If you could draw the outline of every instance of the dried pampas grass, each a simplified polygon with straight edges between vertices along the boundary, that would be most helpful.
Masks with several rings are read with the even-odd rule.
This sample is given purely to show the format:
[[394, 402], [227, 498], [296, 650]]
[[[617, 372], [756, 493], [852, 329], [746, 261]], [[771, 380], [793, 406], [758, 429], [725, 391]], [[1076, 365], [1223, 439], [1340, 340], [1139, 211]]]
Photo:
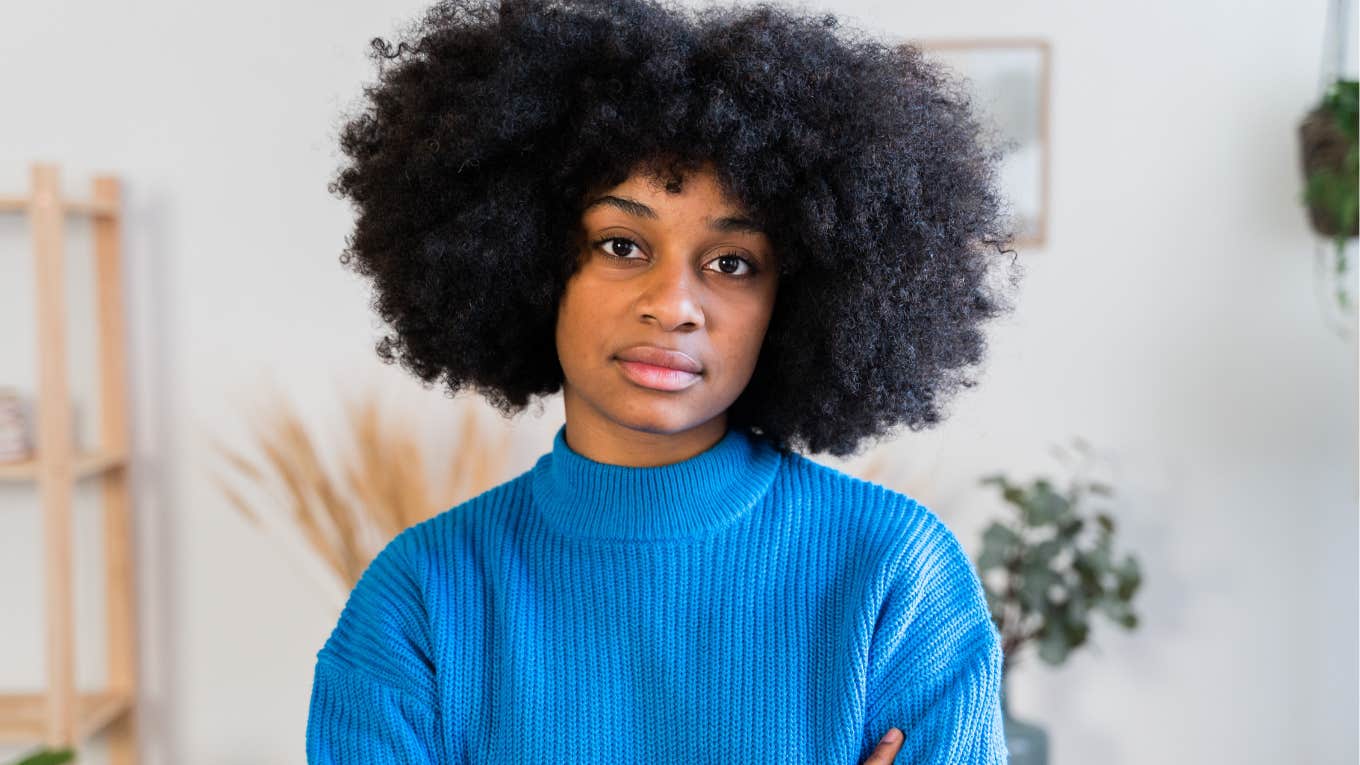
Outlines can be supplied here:
[[[461, 411], [458, 438], [438, 486], [429, 475], [417, 428], [404, 419], [382, 412], [374, 393], [344, 404], [351, 442], [338, 470], [330, 470], [323, 462], [321, 444], [329, 445], [329, 440], [312, 436], [300, 415], [275, 395], [251, 425], [262, 460], [257, 462], [213, 439], [214, 450], [249, 489], [238, 489], [226, 475], [217, 472], [212, 478], [232, 506], [258, 527], [301, 539], [332, 576], [341, 596], [352, 589], [367, 566], [386, 543], [403, 530], [503, 481], [510, 442], [508, 429], [493, 439], [482, 433], [475, 410], [465, 405]], [[262, 497], [253, 502], [247, 499], [247, 493]]]

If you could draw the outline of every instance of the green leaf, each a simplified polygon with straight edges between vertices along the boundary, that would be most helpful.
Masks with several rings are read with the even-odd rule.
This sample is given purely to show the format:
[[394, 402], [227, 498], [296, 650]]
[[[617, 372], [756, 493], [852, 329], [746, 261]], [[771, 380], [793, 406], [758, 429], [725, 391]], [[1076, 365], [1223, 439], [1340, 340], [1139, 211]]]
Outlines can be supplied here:
[[1083, 529], [1085, 524], [1084, 518], [1075, 517], [1066, 521], [1059, 527], [1058, 534], [1059, 538], [1066, 540], [1070, 540], [1078, 536]]
[[75, 751], [71, 749], [61, 749], [57, 750], [42, 750], [19, 761], [16, 765], [57, 765], [61, 763], [69, 762], [75, 759]]
[[1130, 614], [1127, 605], [1122, 601], [1116, 598], [1111, 597], [1107, 597], [1099, 600], [1099, 609], [1103, 613], [1110, 619], [1118, 623], [1122, 623]]
[[1097, 494], [1105, 496], [1113, 496], [1113, 489], [1105, 483], [1093, 482], [1087, 485], [1087, 490], [1094, 494]]
[[1089, 635], [1089, 625], [1083, 620], [1070, 620], [1068, 623], [1068, 630], [1067, 634], [1069, 641], [1069, 650], [1080, 646], [1086, 642]]
[[1053, 560], [1065, 546], [1060, 539], [1047, 539], [1033, 546], [1027, 558], [1036, 563], [1040, 563], [1047, 568], [1050, 566]]
[[1061, 665], [1065, 660], [1069, 651], [1069, 645], [1066, 636], [1060, 632], [1055, 630], [1044, 636], [1040, 641], [1038, 647], [1038, 654], [1042, 660], [1051, 665]]
[[1053, 581], [1052, 573], [1043, 568], [1037, 567], [1035, 568], [1027, 568], [1017, 586], [1021, 599], [1022, 605], [1032, 611], [1042, 613], [1047, 611], [1048, 601], [1048, 590]]
[[1006, 552], [1001, 546], [993, 544], [984, 546], [977, 559], [977, 567], [980, 573], [1005, 565], [1007, 559]]
[[1098, 577], [1106, 573], [1109, 569], [1110, 564], [1108, 552], [1108, 546], [1098, 544], [1093, 548], [1083, 552], [1086, 561], [1092, 568]]
[[1024, 521], [1027, 526], [1038, 527], [1049, 525], [1058, 519], [1068, 515], [1069, 505], [1066, 497], [1053, 491], [1046, 480], [1040, 479], [1035, 482], [1034, 487], [1028, 502], [1024, 506]]
[[1004, 474], [998, 473], [997, 473], [984, 476], [979, 479], [979, 485], [996, 485], [1004, 488], [1007, 484], [1007, 480]]
[[1105, 595], [1105, 590], [1098, 578], [1093, 574], [1090, 575], [1083, 573], [1080, 578], [1081, 591], [1086, 599], [1092, 603], [1098, 600]]
[[1085, 624], [1087, 620], [1087, 615], [1089, 610], [1087, 598], [1083, 592], [1078, 588], [1070, 591], [1069, 595], [1069, 599], [1065, 606], [1066, 615], [1069, 620], [1075, 623]]
[[1010, 551], [1019, 546], [1023, 540], [1019, 534], [1003, 523], [994, 520], [985, 530], [983, 535], [984, 545], [994, 545], [1004, 550]]
[[1122, 565], [1115, 570], [1119, 580], [1116, 592], [1119, 597], [1125, 600], [1130, 600], [1140, 587], [1141, 581], [1141, 574], [1136, 559], [1131, 555], [1127, 555]]
[[1338, 79], [1331, 84], [1323, 100], [1323, 104], [1333, 114], [1342, 133], [1354, 141], [1357, 137], [1357, 115], [1360, 111], [1357, 106], [1360, 81], [1343, 79]]
[[1003, 498], [1008, 502], [1024, 509], [1026, 502], [1026, 498], [1024, 493], [1018, 488], [1008, 485], [1003, 491]]

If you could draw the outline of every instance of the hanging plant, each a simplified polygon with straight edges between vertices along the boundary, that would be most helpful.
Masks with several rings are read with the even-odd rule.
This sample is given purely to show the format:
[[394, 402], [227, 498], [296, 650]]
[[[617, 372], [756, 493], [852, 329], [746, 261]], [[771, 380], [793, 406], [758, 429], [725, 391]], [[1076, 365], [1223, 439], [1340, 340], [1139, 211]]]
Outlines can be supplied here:
[[1348, 240], [1360, 234], [1360, 146], [1357, 136], [1357, 103], [1360, 84], [1355, 80], [1337, 79], [1328, 89], [1320, 103], [1304, 118], [1299, 127], [1301, 158], [1305, 183], [1301, 199], [1308, 209], [1312, 228], [1319, 234], [1333, 239], [1336, 251], [1336, 273], [1346, 273], [1345, 248]]

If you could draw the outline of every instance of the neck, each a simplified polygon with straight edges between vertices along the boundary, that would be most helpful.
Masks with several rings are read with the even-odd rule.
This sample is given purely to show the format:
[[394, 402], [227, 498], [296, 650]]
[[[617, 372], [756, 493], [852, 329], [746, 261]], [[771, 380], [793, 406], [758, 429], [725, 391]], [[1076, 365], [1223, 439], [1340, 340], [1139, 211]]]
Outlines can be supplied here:
[[727, 430], [708, 447], [683, 459], [664, 464], [639, 466], [601, 462], [585, 455], [567, 443], [565, 424], [557, 430], [551, 451], [541, 457], [534, 468], [533, 491], [540, 514], [548, 524], [564, 535], [585, 538], [636, 541], [703, 537], [741, 518], [767, 494], [781, 460], [781, 453], [764, 438], [742, 430]]
[[727, 414], [725, 410], [707, 421], [675, 433], [656, 433], [625, 426], [603, 416], [566, 384], [564, 392], [565, 432], [567, 442], [572, 450], [596, 462], [633, 467], [650, 467], [670, 464], [690, 458], [710, 448], [724, 436], [727, 430]]

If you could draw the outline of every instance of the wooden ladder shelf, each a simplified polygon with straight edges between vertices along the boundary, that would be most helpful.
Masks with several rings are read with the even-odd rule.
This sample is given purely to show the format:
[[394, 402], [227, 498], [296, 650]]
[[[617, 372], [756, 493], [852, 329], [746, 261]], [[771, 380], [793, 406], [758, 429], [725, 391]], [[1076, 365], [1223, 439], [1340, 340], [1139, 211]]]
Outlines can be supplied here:
[[[37, 484], [43, 517], [47, 660], [47, 689], [36, 693], [0, 693], [0, 743], [79, 749], [91, 737], [105, 732], [112, 765], [133, 765], [138, 761], [136, 592], [128, 469], [129, 450], [121, 257], [121, 191], [116, 176], [100, 175], [93, 179], [91, 201], [62, 199], [57, 165], [46, 163], [32, 164], [30, 196], [0, 196], [0, 213], [26, 213], [34, 242], [39, 376], [36, 459], [0, 464], [0, 481]], [[76, 451], [69, 394], [63, 238], [67, 218], [87, 216], [93, 225], [100, 381], [100, 440], [94, 451]], [[76, 481], [99, 480], [102, 494], [105, 567], [108, 672], [107, 689], [95, 693], [75, 690], [72, 528], [72, 497]]]

